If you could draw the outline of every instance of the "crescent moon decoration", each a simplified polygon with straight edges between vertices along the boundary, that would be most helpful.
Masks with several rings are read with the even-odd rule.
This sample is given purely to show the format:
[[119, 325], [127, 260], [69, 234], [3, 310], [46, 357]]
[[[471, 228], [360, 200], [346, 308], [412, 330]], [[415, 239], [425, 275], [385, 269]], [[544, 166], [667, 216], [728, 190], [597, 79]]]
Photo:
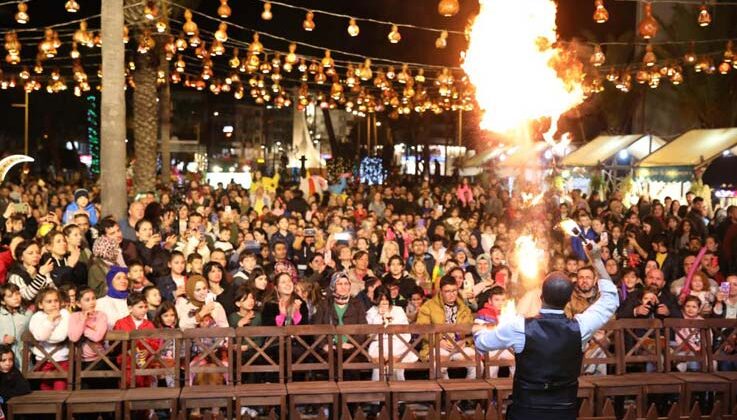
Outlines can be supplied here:
[[7, 174], [13, 166], [19, 163], [28, 163], [36, 161], [32, 157], [25, 155], [12, 155], [4, 158], [0, 161], [0, 182], [4, 180]]

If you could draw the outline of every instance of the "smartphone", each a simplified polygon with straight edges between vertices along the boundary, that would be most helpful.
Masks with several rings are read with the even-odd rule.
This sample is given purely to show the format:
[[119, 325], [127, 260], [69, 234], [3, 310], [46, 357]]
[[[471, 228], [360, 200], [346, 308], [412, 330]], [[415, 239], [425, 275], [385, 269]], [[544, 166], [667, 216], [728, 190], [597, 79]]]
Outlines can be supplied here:
[[208, 304], [215, 301], [215, 296], [211, 294], [208, 294], [205, 299], [205, 304]]
[[608, 232], [602, 232], [600, 236], [600, 243], [604, 245], [608, 244]]
[[225, 212], [229, 212], [228, 213], [232, 211], [232, 207], [229, 205], [227, 206], [225, 206]]
[[258, 251], [261, 249], [261, 245], [258, 241], [254, 240], [249, 240], [245, 242], [245, 249], [248, 250], [254, 251]]
[[730, 283], [726, 282], [724, 282], [720, 284], [719, 288], [722, 293], [726, 295], [729, 295], [730, 291]]
[[308, 228], [304, 230], [304, 235], [307, 237], [312, 237], [316, 236], [316, 229], [312, 228]]
[[340, 233], [336, 233], [335, 236], [336, 241], [344, 241], [346, 242], [350, 241], [351, 237], [351, 233], [349, 232], [338, 232]]

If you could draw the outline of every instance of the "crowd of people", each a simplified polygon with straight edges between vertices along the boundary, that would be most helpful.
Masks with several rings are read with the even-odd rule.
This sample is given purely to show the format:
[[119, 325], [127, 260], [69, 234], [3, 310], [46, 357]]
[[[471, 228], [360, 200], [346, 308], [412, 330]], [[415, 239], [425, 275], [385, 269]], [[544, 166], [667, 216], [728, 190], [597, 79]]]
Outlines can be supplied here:
[[[94, 357], [94, 346], [102, 346], [108, 330], [304, 325], [309, 324], [497, 324], [511, 298], [520, 314], [534, 317], [540, 310], [540, 278], [548, 271], [565, 271], [576, 284], [565, 313], [570, 317], [582, 312], [598, 298], [597, 275], [586, 255], [584, 240], [598, 243], [606, 270], [618, 286], [620, 302], [617, 318], [737, 318], [737, 207], [706, 209], [703, 198], [690, 193], [681, 199], [652, 200], [645, 196], [628, 205], [619, 191], [606, 195], [549, 190], [540, 196], [533, 185], [518, 185], [511, 192], [493, 177], [483, 185], [464, 179], [456, 185], [432, 185], [427, 181], [391, 181], [383, 185], [350, 184], [341, 194], [312, 194], [257, 173], [249, 190], [235, 184], [211, 186], [192, 180], [181, 188], [150, 191], [130, 198], [126, 216], [118, 221], [99, 206], [100, 187], [79, 182], [27, 178], [18, 183], [4, 183], [0, 188], [2, 246], [0, 253], [0, 393], [7, 401], [8, 381], [18, 381], [24, 332], [28, 331], [44, 346], [84, 340], [83, 357]], [[441, 342], [441, 357], [460, 358], [475, 351], [470, 337], [458, 337], [458, 343]], [[540, 257], [523, 254], [517, 245], [521, 236], [529, 236], [541, 251]], [[563, 219], [574, 219], [582, 235], [571, 238], [558, 227]], [[57, 365], [69, 368], [68, 353], [53, 353]], [[64, 381], [46, 381], [40, 389], [65, 389]], [[538, 265], [538, 276], [523, 275], [523, 265]], [[724, 349], [733, 353], [737, 347], [733, 334]], [[374, 358], [383, 346], [373, 343], [368, 353]], [[737, 370], [736, 364], [724, 363], [722, 370]], [[466, 369], [468, 378], [476, 377], [475, 369]], [[52, 369], [48, 362], [36, 369]], [[400, 381], [404, 372], [394, 372]]]

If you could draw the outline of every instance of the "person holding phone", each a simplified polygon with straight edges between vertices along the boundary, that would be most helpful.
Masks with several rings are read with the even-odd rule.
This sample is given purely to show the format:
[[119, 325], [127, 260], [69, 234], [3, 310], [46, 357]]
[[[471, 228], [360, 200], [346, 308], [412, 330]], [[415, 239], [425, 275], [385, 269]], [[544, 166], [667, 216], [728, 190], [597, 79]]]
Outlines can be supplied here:
[[719, 287], [716, 297], [715, 303], [713, 307], [713, 316], [730, 319], [737, 319], [737, 275], [729, 275], [725, 281]]

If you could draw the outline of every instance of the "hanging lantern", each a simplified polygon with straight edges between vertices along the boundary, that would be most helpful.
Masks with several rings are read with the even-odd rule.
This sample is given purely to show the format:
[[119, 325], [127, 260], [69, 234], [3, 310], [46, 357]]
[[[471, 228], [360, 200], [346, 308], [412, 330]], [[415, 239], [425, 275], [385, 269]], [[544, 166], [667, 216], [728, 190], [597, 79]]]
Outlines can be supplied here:
[[250, 73], [257, 71], [260, 65], [260, 60], [257, 54], [251, 54], [248, 56], [247, 65], [247, 71]]
[[706, 2], [702, 2], [699, 13], [697, 21], [699, 26], [704, 27], [706, 27], [710, 25], [712, 19], [707, 6]]
[[231, 9], [229, 5], [228, 4], [228, 0], [220, 0], [220, 5], [217, 10], [218, 15], [222, 18], [225, 19], [229, 18], [231, 15]]
[[30, 73], [27, 68], [25, 66], [19, 74], [19, 78], [23, 80], [28, 80], [30, 77]]
[[394, 80], [396, 76], [395, 70], [393, 66], [389, 66], [389, 67], [386, 74], [386, 78], [389, 80]]
[[259, 38], [259, 34], [254, 32], [253, 36], [253, 40], [249, 46], [247, 51], [251, 54], [259, 54], [264, 51], [263, 50], [263, 45], [260, 43]]
[[73, 41], [72, 44], [72, 48], [70, 52], [70, 57], [73, 59], [78, 59], [80, 56], [80, 54], [77, 47], [77, 43]]
[[234, 69], [240, 67], [239, 50], [238, 48], [234, 48], [233, 51], [233, 56], [228, 62], [229, 66]]
[[158, 15], [158, 9], [156, 5], [155, 5], [153, 1], [148, 1], [144, 7], [143, 15], [147, 20], [151, 21], [155, 20]]
[[308, 72], [313, 75], [315, 75], [320, 67], [316, 61], [312, 61], [309, 66], [308, 68]]
[[359, 72], [359, 76], [361, 80], [365, 81], [369, 80], [373, 77], [373, 73], [371, 69], [371, 61], [370, 59], [366, 59], [363, 66], [360, 68]]
[[390, 43], [395, 44], [401, 41], [401, 35], [399, 32], [397, 25], [392, 25], [391, 31], [390, 32], [387, 36], [390, 42]]
[[334, 61], [331, 57], [331, 55], [330, 50], [326, 50], [325, 53], [324, 57], [321, 61], [322, 67], [327, 68], [333, 67], [334, 65]]
[[193, 36], [197, 32], [198, 28], [196, 23], [192, 19], [192, 12], [188, 9], [186, 9], [184, 14], [185, 22], [183, 26], [184, 33], [188, 36]]
[[196, 48], [198, 46], [202, 43], [202, 41], [199, 36], [199, 31], [196, 31], [189, 39], [189, 44], [192, 48]]
[[418, 73], [415, 77], [415, 82], [418, 82], [416, 83], [421, 84], [425, 82], [426, 80], [426, 78], [424, 74], [424, 70], [425, 69], [421, 68], [418, 71]]
[[654, 18], [652, 14], [652, 3], [646, 3], [643, 5], [644, 9], [644, 17], [638, 25], [638, 32], [640, 36], [644, 39], [648, 40], [655, 37], [657, 34], [659, 27], [658, 23]]
[[320, 85], [324, 84], [327, 79], [321, 67], [320, 69], [319, 67], [318, 71], [315, 76], [315, 82]]
[[312, 31], [315, 29], [314, 14], [312, 11], [308, 11], [306, 14], [305, 20], [303, 22], [303, 27], [305, 31]]
[[731, 63], [734, 61], [733, 42], [734, 41], [730, 40], [727, 43], [724, 54], [723, 55], [723, 61], [727, 63]]
[[688, 52], [684, 55], [684, 59], [685, 63], [690, 64], [692, 65], [696, 63], [697, 57], [695, 53], [695, 43], [693, 42], [692, 41]]
[[37, 60], [35, 65], [33, 69], [34, 73], [38, 74], [42, 74], [43, 72], [43, 67], [41, 63], [41, 61]]
[[180, 34], [178, 38], [176, 39], [175, 44], [177, 50], [179, 51], [183, 51], [187, 49], [188, 44], [183, 34]]
[[221, 42], [225, 42], [228, 40], [227, 29], [227, 25], [225, 22], [221, 22], [218, 27], [218, 29], [215, 33], [214, 35], [216, 40], [220, 41]]
[[604, 5], [604, 0], [595, 0], [595, 10], [593, 16], [594, 21], [597, 23], [604, 23], [608, 21], [609, 15], [607, 10]]
[[405, 84], [409, 82], [412, 83], [412, 77], [407, 64], [403, 64], [401, 71], [398, 73], [397, 77], [397, 81], [402, 84]]
[[670, 76], [670, 80], [672, 84], [677, 86], [683, 83], [683, 78], [682, 69], [678, 66], [674, 66], [673, 70], [673, 74]]
[[52, 58], [56, 55], [57, 51], [54, 40], [55, 36], [54, 30], [50, 28], [46, 28], [45, 33], [45, 38], [39, 45], [39, 50], [45, 58]]
[[437, 49], [441, 49], [446, 48], [447, 44], [448, 32], [445, 30], [443, 30], [438, 37], [435, 42], [435, 46]]
[[648, 67], [650, 67], [654, 66], [657, 60], [657, 58], [653, 50], [653, 46], [649, 43], [646, 47], [646, 51], [643, 57], [643, 64]]
[[27, 4], [25, 2], [21, 1], [22, 2], [18, 3], [17, 9], [17, 13], [15, 15], [15, 19], [17, 23], [22, 24], [27, 24], [29, 21], [29, 16], [27, 12], [28, 8]]
[[67, 12], [71, 13], [75, 13], [79, 11], [80, 7], [76, 0], [68, 0], [65, 5], [65, 8]]
[[73, 41], [79, 44], [84, 45], [90, 48], [94, 46], [91, 35], [87, 29], [87, 24], [85, 20], [80, 22], [80, 26], [78, 30], [76, 30], [73, 36]]
[[458, 13], [460, 8], [458, 0], [440, 0], [438, 4], [438, 12], [441, 16], [448, 17], [454, 16]]
[[176, 62], [175, 63], [175, 71], [179, 73], [183, 73], [185, 71], [186, 65], [186, 64], [181, 54], [179, 54]]
[[291, 43], [289, 46], [289, 52], [286, 57], [285, 60], [285, 67], [287, 64], [291, 66], [296, 65], [299, 61], [299, 59], [296, 53], [296, 49], [297, 47], [296, 43]]
[[[124, 25], [123, 28], [123, 40], [124, 44], [127, 44], [129, 41], [129, 31], [127, 25]], [[99, 43], [101, 43], [101, 36], [100, 39]], [[96, 45], [99, 42], [95, 42]]]
[[272, 5], [270, 2], [266, 2], [265, 1], [263, 10], [261, 14], [261, 18], [266, 21], [270, 21], [273, 17], [273, 15], [271, 11]]
[[724, 61], [719, 65], [718, 69], [719, 73], [724, 75], [728, 74], [731, 69], [732, 65], [728, 62]]
[[165, 58], [167, 61], [171, 61], [176, 53], [178, 51], [177, 50], [173, 36], [168, 36], [168, 38], [165, 44], [164, 43]]
[[594, 67], [598, 67], [604, 64], [606, 59], [606, 58], [599, 44], [597, 44], [591, 57], [590, 58], [590, 62]]
[[205, 58], [209, 56], [209, 53], [206, 47], [206, 42], [202, 42], [200, 46], [198, 46], [195, 50], [195, 54], [197, 58], [201, 59]]
[[356, 22], [355, 18], [350, 18], [348, 28], [347, 26], [347, 31], [351, 37], [355, 37], [359, 35], [360, 31], [360, 29]]
[[216, 56], [220, 56], [225, 53], [225, 48], [221, 41], [220, 41], [216, 39], [212, 44], [211, 47], [211, 54]]
[[139, 39], [139, 42], [137, 51], [141, 54], [145, 54], [149, 52], [155, 45], [155, 41], [151, 36], [149, 30], [144, 30], [144, 31]]
[[156, 29], [158, 33], [165, 33], [167, 29], [167, 24], [165, 20], [163, 19], [159, 19], [156, 23]]

